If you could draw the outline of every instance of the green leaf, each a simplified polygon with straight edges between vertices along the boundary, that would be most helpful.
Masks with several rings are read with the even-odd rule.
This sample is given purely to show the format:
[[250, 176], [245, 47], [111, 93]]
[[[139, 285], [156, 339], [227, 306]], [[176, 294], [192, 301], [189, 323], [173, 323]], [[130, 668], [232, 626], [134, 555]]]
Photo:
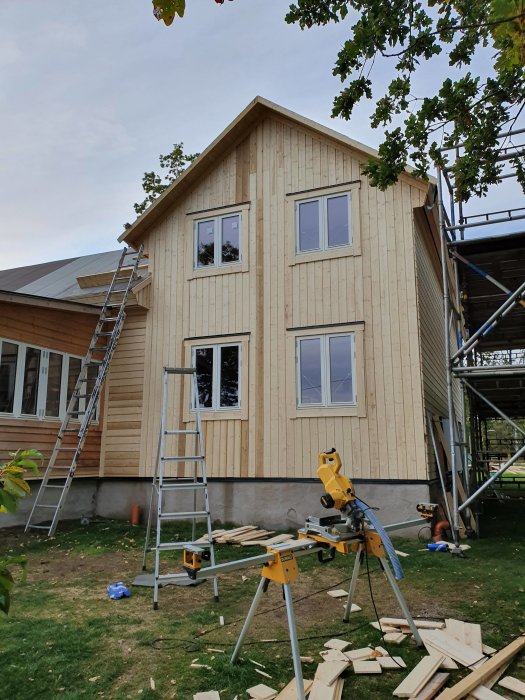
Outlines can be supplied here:
[[17, 499], [15, 498], [8, 492], [6, 490], [0, 489], [0, 504], [3, 508], [3, 512], [15, 513], [17, 509], [18, 503]]
[[4, 478], [4, 492], [8, 493], [17, 499], [23, 498], [26, 494], [26, 492], [17, 482], [21, 480], [15, 478], [7, 474]]

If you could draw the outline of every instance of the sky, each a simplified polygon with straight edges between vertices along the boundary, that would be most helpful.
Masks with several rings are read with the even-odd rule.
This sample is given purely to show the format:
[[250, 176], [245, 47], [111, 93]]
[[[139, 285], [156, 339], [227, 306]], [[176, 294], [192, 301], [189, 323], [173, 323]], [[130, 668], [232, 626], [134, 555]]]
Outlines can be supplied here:
[[[168, 27], [154, 19], [150, 0], [0, 0], [0, 241], [0, 270], [115, 249], [124, 224], [135, 219], [133, 203], [144, 199], [140, 181], [145, 170], [158, 170], [158, 156], [182, 140], [186, 152], [201, 152], [258, 94], [375, 148], [383, 135], [369, 127], [370, 103], [359, 106], [350, 122], [330, 118], [332, 101], [342, 84], [331, 73], [337, 52], [348, 35], [348, 22], [304, 31], [283, 21], [290, 0], [236, 0], [219, 5], [212, 0], [187, 0], [186, 15]], [[378, 93], [386, 83], [387, 72], [380, 67], [375, 74]], [[447, 68], [443, 62], [443, 73], [433, 71], [432, 78], [442, 80]]]

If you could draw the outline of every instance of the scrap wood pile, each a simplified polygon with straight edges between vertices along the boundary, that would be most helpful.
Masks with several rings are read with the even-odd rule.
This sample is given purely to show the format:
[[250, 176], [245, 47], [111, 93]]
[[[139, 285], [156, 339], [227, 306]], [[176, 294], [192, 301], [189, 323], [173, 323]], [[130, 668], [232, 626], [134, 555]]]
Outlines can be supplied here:
[[[228, 530], [224, 529], [219, 529], [212, 531], [212, 539], [214, 543], [240, 545], [244, 546], [257, 545], [265, 546], [269, 545], [278, 544], [293, 539], [292, 535], [283, 534], [272, 537], [270, 536], [276, 534], [272, 531], [260, 529], [256, 526], [249, 525]], [[196, 544], [208, 542], [208, 535], [206, 534], [195, 542]]]
[[[525, 697], [525, 683], [509, 676], [501, 678], [517, 653], [525, 646], [525, 636], [521, 636], [499, 651], [485, 645], [482, 641], [480, 625], [464, 622], [454, 619], [448, 619], [443, 622], [424, 620], [414, 620], [422, 639], [427, 653], [411, 671], [406, 675], [393, 692], [394, 697], [418, 700], [462, 700], [497, 700], [507, 697], [491, 689], [497, 684]], [[322, 659], [318, 665], [312, 680], [304, 680], [305, 695], [311, 700], [341, 700], [345, 680], [341, 675], [350, 670], [356, 675], [379, 674], [386, 672], [406, 672], [407, 666], [401, 656], [391, 656], [389, 651], [380, 646], [350, 650], [351, 642], [339, 639], [330, 639], [319, 653]], [[296, 681], [293, 677], [281, 691], [262, 683], [247, 689], [246, 693], [251, 700], [297, 700]], [[379, 622], [370, 623], [382, 632], [385, 643], [399, 644], [411, 634], [407, 620], [400, 618], [380, 618]], [[443, 690], [450, 677], [450, 672], [463, 666], [471, 671], [456, 684]], [[194, 700], [222, 700], [218, 690], [194, 695]], [[271, 675], [259, 669], [265, 667], [257, 662], [247, 659], [261, 668], [254, 670], [272, 681]], [[302, 663], [314, 663], [313, 657], [301, 657]], [[237, 696], [232, 700], [244, 700], [245, 696]]]

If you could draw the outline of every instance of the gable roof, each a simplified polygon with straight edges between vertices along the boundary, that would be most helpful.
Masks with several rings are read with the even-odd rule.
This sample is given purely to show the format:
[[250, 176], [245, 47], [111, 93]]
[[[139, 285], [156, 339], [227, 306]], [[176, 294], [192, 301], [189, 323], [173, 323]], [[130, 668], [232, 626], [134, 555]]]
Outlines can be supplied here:
[[[258, 95], [237, 117], [145, 211], [134, 223], [125, 230], [118, 240], [130, 244], [136, 243], [150, 226], [167, 212], [172, 205], [191, 188], [213, 163], [218, 162], [235, 144], [239, 142], [256, 123], [265, 116], [271, 115], [284, 118], [298, 125], [315, 131], [345, 146], [350, 147], [367, 158], [378, 158], [378, 151], [338, 132], [280, 106]], [[409, 167], [406, 172], [410, 172]]]

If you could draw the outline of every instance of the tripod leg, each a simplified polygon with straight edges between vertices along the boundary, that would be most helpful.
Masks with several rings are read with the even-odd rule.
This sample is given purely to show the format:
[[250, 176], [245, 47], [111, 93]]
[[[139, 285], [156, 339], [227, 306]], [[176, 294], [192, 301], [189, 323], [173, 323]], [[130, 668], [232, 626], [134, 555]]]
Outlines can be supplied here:
[[263, 594], [267, 590], [269, 583], [269, 579], [262, 577], [252, 602], [251, 606], [240, 634], [230, 661], [232, 664], [236, 662], [240, 653], [244, 640], [249, 630], [252, 621]]
[[386, 559], [380, 557], [379, 559], [380, 564], [388, 580], [400, 606], [405, 618], [407, 621], [418, 646], [423, 646], [423, 642], [404, 598]]
[[298, 643], [295, 619], [293, 607], [293, 603], [290, 584], [283, 584], [284, 594], [287, 612], [289, 631], [292, 653], [294, 670], [297, 689], [297, 696], [298, 700], [305, 700], [304, 685], [300, 656], [299, 644]]
[[363, 545], [360, 544], [356, 555], [350, 586], [345, 609], [343, 618], [343, 622], [347, 623], [349, 620], [355, 589], [357, 584], [360, 567], [362, 563], [364, 554], [363, 551]]

